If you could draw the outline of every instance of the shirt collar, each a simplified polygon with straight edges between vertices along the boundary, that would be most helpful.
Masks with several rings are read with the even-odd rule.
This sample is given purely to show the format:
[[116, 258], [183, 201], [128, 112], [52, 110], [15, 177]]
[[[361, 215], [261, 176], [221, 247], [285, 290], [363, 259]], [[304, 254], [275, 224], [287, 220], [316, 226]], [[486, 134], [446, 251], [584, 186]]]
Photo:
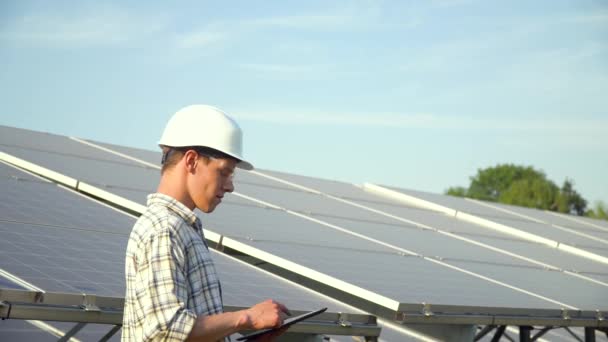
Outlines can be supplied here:
[[191, 226], [197, 230], [202, 230], [202, 225], [200, 220], [196, 214], [182, 203], [172, 197], [165, 194], [159, 193], [156, 193], [148, 195], [147, 200], [147, 205], [149, 206], [158, 205], [166, 207], [182, 218], [186, 222]]

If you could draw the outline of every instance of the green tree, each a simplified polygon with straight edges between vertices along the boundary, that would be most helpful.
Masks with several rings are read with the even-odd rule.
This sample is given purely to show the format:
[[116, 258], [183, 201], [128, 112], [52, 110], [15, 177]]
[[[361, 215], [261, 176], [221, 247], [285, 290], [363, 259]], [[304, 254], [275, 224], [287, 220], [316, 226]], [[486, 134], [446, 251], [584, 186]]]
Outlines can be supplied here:
[[593, 218], [600, 219], [608, 220], [608, 205], [607, 205], [602, 201], [596, 201], [593, 209], [589, 209], [586, 213], [586, 216]]
[[550, 209], [554, 211], [565, 213], [575, 214], [581, 216], [585, 214], [585, 210], [587, 205], [587, 201], [575, 190], [574, 191], [573, 181], [566, 179], [553, 205]]
[[515, 181], [504, 191], [500, 195], [500, 196], [497, 202], [541, 209], [551, 209], [554, 203], [555, 198], [558, 196], [559, 189], [553, 182], [537, 178], [530, 179], [520, 179]]
[[445, 193], [448, 195], [459, 197], [465, 197], [467, 192], [467, 189], [463, 187], [459, 186], [455, 187], [451, 187], [446, 190]]
[[607, 213], [602, 205], [595, 210], [586, 211], [587, 202], [574, 188], [574, 182], [567, 178], [560, 189], [553, 181], [548, 179], [543, 171], [537, 170], [530, 166], [523, 166], [511, 164], [499, 164], [495, 166], [478, 170], [476, 175], [470, 178], [471, 182], [468, 188], [462, 187], [449, 187], [445, 194], [456, 196], [473, 198], [483, 200], [561, 212], [580, 215], [601, 215]]
[[471, 178], [471, 183], [467, 191], [466, 197], [498, 202], [502, 193], [509, 189], [510, 186], [517, 181], [524, 179], [531, 181], [535, 179], [545, 182], [547, 181], [545, 174], [542, 171], [538, 171], [529, 166], [527, 167], [510, 164], [498, 164], [497, 166], [484, 169], [479, 169], [476, 175]]

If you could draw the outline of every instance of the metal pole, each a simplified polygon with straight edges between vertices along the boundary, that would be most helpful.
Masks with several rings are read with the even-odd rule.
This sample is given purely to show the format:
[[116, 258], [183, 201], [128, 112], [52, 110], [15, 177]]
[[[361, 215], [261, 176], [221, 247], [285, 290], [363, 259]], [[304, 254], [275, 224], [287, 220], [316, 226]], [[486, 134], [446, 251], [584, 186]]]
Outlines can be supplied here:
[[535, 341], [539, 339], [542, 336], [548, 332], [550, 330], [554, 328], [551, 326], [549, 326], [542, 329], [531, 338], [531, 341]]
[[105, 342], [109, 340], [114, 334], [120, 330], [122, 326], [120, 325], [116, 325], [105, 335], [98, 341], [101, 342]]
[[498, 327], [496, 332], [491, 341], [492, 342], [498, 342], [502, 336], [506, 328], [507, 327], [503, 325]]
[[594, 342], [596, 341], [595, 334], [595, 328], [591, 327], [585, 327], [585, 342]]
[[497, 327], [494, 325], [487, 325], [476, 335], [474, 341], [478, 341], [483, 338], [483, 337]]
[[60, 342], [64, 342], [68, 341], [71, 337], [78, 333], [87, 323], [82, 323], [82, 322], [77, 324], [69, 331], [62, 337], [57, 341]]
[[519, 329], [519, 338], [520, 342], [531, 342], [531, 336], [530, 338], [532, 328], [534, 327], [528, 326], [520, 326]]

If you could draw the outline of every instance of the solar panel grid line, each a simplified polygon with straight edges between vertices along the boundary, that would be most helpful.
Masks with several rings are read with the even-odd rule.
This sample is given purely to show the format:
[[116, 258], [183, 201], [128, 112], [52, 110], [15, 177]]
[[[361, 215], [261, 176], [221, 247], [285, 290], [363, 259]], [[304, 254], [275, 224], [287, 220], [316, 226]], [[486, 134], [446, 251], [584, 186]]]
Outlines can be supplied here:
[[563, 271], [563, 272], [569, 275], [582, 279], [587, 281], [592, 282], [599, 285], [608, 287], [608, 283], [596, 279], [579, 273], [566, 270]]
[[132, 201], [128, 201], [121, 197], [114, 194], [67, 176], [61, 174], [52, 170], [43, 167], [0, 151], [0, 161], [19, 167], [19, 169], [43, 177], [42, 179], [51, 180], [57, 183], [57, 185], [67, 190], [76, 190], [76, 193], [83, 192], [91, 195], [95, 197], [103, 198], [106, 200], [135, 212], [142, 212], [146, 207]]
[[571, 217], [570, 215], [567, 215], [550, 211], [549, 210], [545, 210], [545, 212], [551, 215], [553, 215], [557, 217], [569, 220], [573, 222], [579, 223], [589, 227], [592, 227], [599, 230], [606, 232], [608, 232], [608, 228], [604, 227], [601, 226], [594, 223], [579, 219], [575, 217]]
[[[601, 263], [608, 264], [608, 258], [561, 242], [545, 238], [535, 234], [528, 233], [524, 231], [502, 224], [460, 211], [455, 211], [454, 216], [462, 220], [480, 225], [484, 227], [496, 230], [505, 233], [528, 239], [537, 242], [542, 243], [551, 247], [559, 249], [569, 253], [593, 260]], [[405, 201], [409, 202], [413, 196], [408, 195], [373, 184], [366, 184], [365, 189], [377, 194], [388, 196], [397, 200]], [[425, 200], [420, 200], [421, 202], [432, 203]]]
[[112, 203], [125, 208], [133, 212], [142, 213], [146, 208], [145, 206], [135, 202], [127, 200], [122, 197], [94, 186], [88, 184], [84, 182], [78, 182], [78, 183], [75, 189], [78, 191], [91, 195], [98, 198], [101, 198]]
[[76, 137], [71, 137], [71, 136], [68, 138], [78, 142], [113, 154], [136, 162], [149, 167], [152, 168], [161, 169], [158, 165], [147, 162], [138, 158], [133, 157], [110, 149]]
[[[10, 178], [22, 181], [37, 181], [45, 183], [49, 183], [56, 184], [52, 182], [51, 182], [47, 179], [29, 171], [23, 169], [19, 169], [19, 171], [29, 176], [31, 176], [31, 179], [24, 177], [20, 175], [10, 174]], [[0, 158], [0, 163], [8, 168], [13, 169], [14, 171], [15, 167], [16, 166], [1, 159]]]
[[[540, 295], [534, 293], [518, 287], [484, 276], [480, 274], [463, 269], [463, 268], [452, 265], [430, 258], [426, 259], [426, 260], [436, 263], [445, 267], [448, 267], [459, 271], [494, 283], [498, 285], [506, 287], [519, 292], [534, 296], [541, 299], [560, 305], [568, 306], [570, 309], [575, 307], [553, 299]], [[291, 214], [312, 220], [318, 223], [323, 222], [310, 217], [282, 208], [287, 212], [291, 213]], [[281, 208], [281, 207], [247, 196], [247, 198], [252, 199], [265, 205], [276, 208]], [[341, 231], [357, 235], [357, 233], [324, 222], [336, 230], [336, 227]], [[413, 252], [394, 246], [399, 250], [409, 254]], [[368, 237], [358, 234], [360, 238], [369, 239]], [[376, 240], [380, 243], [387, 245], [383, 241]], [[312, 190], [313, 193], [320, 193], [320, 192]], [[418, 253], [414, 253], [415, 256]]]
[[4, 269], [0, 268], [0, 276], [3, 277], [9, 281], [27, 289], [40, 292], [46, 292], [40, 288], [21, 278], [11, 273], [4, 270]]
[[464, 200], [467, 201], [474, 203], [478, 205], [493, 209], [494, 210], [500, 211], [520, 218], [538, 223], [547, 224], [547, 222], [540, 219], [535, 218], [528, 215], [523, 214], [504, 208], [498, 207], [482, 201], [470, 198], [465, 197]]
[[418, 205], [429, 208], [435, 208], [448, 216], [462, 219], [473, 223], [518, 237], [547, 245], [554, 248], [558, 243], [552, 240], [532, 234], [472, 215], [424, 200], [370, 183], [366, 183], [362, 186], [364, 190], [377, 195], [388, 197], [400, 202]]
[[608, 245], [608, 240], [606, 240], [587, 234], [556, 224], [539, 219], [520, 213], [504, 208], [499, 207], [485, 202], [474, 199], [468, 198], [463, 199], [474, 203], [478, 205], [486, 207], [503, 212], [526, 219], [537, 223], [549, 225], [554, 228], [558, 229], [599, 242], [603, 243]]
[[548, 223], [546, 224], [550, 225], [555, 228], [572, 234], [587, 238], [596, 242], [599, 242], [603, 244], [608, 245], [608, 240], [607, 240], [597, 237], [565, 227], [557, 224], [552, 223]]
[[40, 175], [46, 178], [53, 179], [55, 182], [66, 185], [70, 187], [76, 187], [77, 180], [46, 168], [40, 166], [26, 161], [22, 159], [15, 157], [4, 152], [0, 151], [0, 160], [10, 164], [16, 165], [23, 169], [25, 169], [32, 173]]
[[[78, 182], [79, 186], [75, 189], [59, 184], [58, 186], [63, 189], [67, 191], [88, 201], [92, 201], [99, 205], [101, 205], [109, 209], [125, 215], [130, 216], [137, 219], [137, 216], [130, 212], [119, 209], [102, 201], [94, 200], [90, 195], [97, 196], [94, 194], [98, 193], [92, 187], [87, 189], [95, 192], [93, 193], [88, 193], [86, 190], [89, 185], [85, 183]], [[81, 187], [82, 183], [85, 185], [84, 191]]]

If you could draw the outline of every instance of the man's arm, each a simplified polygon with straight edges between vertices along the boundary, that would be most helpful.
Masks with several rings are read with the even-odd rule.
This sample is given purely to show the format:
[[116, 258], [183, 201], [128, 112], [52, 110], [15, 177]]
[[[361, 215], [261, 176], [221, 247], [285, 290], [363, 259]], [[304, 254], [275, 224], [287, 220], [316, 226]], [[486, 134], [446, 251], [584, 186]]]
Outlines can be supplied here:
[[214, 341], [242, 330], [254, 329], [253, 330], [278, 327], [282, 324], [284, 317], [289, 314], [288, 309], [280, 303], [271, 300], [267, 300], [256, 305], [248, 309], [235, 312], [229, 312], [221, 314], [198, 317], [188, 337], [187, 341]]

